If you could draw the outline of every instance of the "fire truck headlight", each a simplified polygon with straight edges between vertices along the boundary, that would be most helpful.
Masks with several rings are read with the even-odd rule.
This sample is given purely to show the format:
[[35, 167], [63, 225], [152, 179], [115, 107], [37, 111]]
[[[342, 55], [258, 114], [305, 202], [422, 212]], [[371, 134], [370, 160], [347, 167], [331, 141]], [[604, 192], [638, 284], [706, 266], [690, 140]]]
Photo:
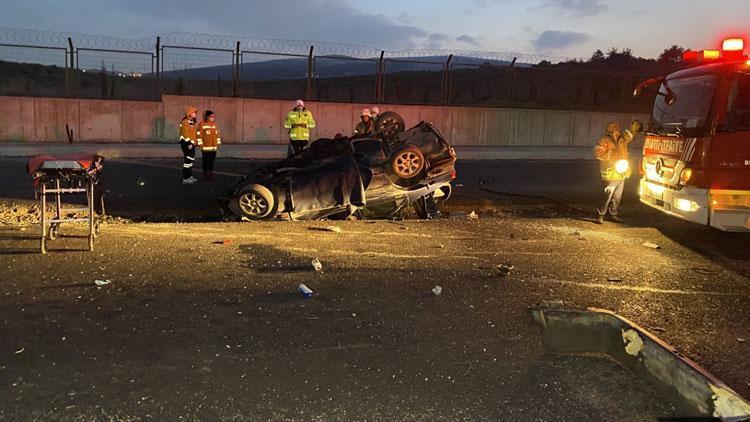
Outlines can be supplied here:
[[626, 160], [619, 160], [615, 165], [615, 170], [620, 174], [624, 174], [628, 171], [629, 167], [629, 162]]
[[680, 182], [682, 185], [686, 185], [690, 180], [692, 177], [692, 169], [688, 168], [687, 168], [682, 171], [682, 172], [680, 176]]
[[686, 199], [678, 198], [674, 200], [674, 207], [679, 210], [687, 212], [693, 212], [697, 211], [700, 207], [696, 202]]

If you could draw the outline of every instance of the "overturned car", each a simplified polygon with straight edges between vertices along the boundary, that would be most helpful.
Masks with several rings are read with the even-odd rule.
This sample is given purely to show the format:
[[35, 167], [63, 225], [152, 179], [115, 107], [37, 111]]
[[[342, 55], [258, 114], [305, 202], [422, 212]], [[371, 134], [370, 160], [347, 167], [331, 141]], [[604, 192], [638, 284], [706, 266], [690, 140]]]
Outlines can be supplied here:
[[367, 137], [343, 137], [332, 139], [318, 139], [302, 152], [277, 162], [251, 168], [247, 175], [237, 179], [219, 200], [225, 217], [252, 220], [261, 220], [278, 218], [294, 220], [310, 220], [328, 218], [393, 218], [406, 207], [413, 206], [419, 218], [429, 218], [439, 214], [437, 203], [448, 199], [452, 193], [451, 182], [455, 177], [456, 153], [434, 126], [424, 121], [405, 131], [403, 119], [396, 113], [388, 112], [381, 115], [375, 123], [375, 131]]

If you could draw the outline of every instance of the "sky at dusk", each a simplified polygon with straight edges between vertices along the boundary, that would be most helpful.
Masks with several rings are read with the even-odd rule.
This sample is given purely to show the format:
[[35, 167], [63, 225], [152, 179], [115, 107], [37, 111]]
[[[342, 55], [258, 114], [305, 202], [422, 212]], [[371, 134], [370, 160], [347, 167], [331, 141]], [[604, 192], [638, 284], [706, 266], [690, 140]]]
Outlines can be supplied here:
[[750, 7], [746, 0], [633, 0], [629, 1], [601, 0], [478, 0], [453, 1], [421, 0], [289, 0], [283, 1], [249, 0], [202, 1], [186, 0], [126, 0], [114, 1], [92, 0], [7, 1], [0, 16], [0, 26], [111, 35], [128, 38], [144, 38], [158, 33], [175, 32], [213, 33], [251, 37], [294, 39], [362, 44], [389, 50], [429, 48], [507, 51], [569, 57], [588, 57], [598, 48], [605, 50], [613, 46], [630, 48], [638, 56], [655, 57], [666, 47], [676, 44], [695, 49], [715, 47], [724, 35], [750, 35]]

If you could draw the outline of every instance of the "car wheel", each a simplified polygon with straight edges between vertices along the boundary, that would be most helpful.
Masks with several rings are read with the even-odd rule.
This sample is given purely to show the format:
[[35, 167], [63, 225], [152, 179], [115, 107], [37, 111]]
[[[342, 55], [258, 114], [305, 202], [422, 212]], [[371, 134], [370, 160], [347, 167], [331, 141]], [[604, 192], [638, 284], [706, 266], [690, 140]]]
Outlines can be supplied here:
[[252, 220], [260, 220], [272, 217], [276, 214], [277, 202], [273, 193], [267, 187], [257, 184], [251, 184], [242, 188], [235, 199], [237, 207], [242, 217]]
[[390, 140], [396, 138], [398, 134], [405, 130], [405, 123], [403, 118], [398, 113], [392, 112], [384, 112], [378, 116], [375, 122], [375, 131], [386, 139]]
[[420, 179], [425, 169], [426, 165], [425, 159], [423, 154], [419, 148], [413, 145], [407, 145], [393, 153], [389, 165], [390, 173], [396, 178], [395, 183], [402, 186], [409, 186]]

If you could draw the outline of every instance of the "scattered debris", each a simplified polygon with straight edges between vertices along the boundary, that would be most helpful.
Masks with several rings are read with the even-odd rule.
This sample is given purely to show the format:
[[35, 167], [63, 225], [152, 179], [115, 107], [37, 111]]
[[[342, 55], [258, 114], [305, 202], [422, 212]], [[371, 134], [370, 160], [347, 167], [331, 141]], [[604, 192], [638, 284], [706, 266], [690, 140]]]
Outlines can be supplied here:
[[94, 283], [99, 287], [105, 286], [110, 284], [113, 282], [110, 280], [95, 280]]
[[666, 332], [667, 330], [666, 328], [655, 326], [656, 327], [651, 326], [647, 326], [648, 329], [652, 331], [659, 332]]
[[437, 285], [431, 290], [432, 292], [435, 296], [439, 296], [442, 292], [443, 288], [441, 286]]
[[322, 263], [316, 258], [312, 260], [311, 263], [315, 271], [318, 272], [322, 271]]
[[443, 249], [446, 247], [442, 244], [440, 244], [436, 246], [438, 249]]
[[141, 181], [140, 183], [139, 181], [139, 186], [143, 187], [144, 185], [145, 187], [145, 182]]
[[467, 218], [471, 220], [478, 220], [479, 218], [478, 214], [474, 211], [472, 211], [472, 212], [468, 214]]
[[510, 273], [516, 268], [512, 265], [508, 264], [501, 264], [496, 266], [496, 268], [500, 276], [504, 277], [510, 275]]
[[314, 295], [314, 292], [308, 287], [304, 284], [300, 284], [298, 287], [298, 291], [305, 299], [310, 298]]
[[642, 244], [642, 246], [653, 249], [661, 249], [661, 246], [657, 244], [650, 242], [646, 242]]
[[737, 338], [737, 340], [736, 338], [737, 342], [741, 343], [745, 343], [747, 341], [743, 338]]
[[334, 226], [329, 226], [324, 229], [327, 231], [337, 233], [341, 233], [342, 231], [342, 229], [338, 227]]
[[610, 277], [606, 279], [608, 280], [606, 281], [611, 282], [623, 282], [623, 279], [618, 277]]
[[456, 184], [455, 187], [459, 188], [460, 187], [464, 187], [464, 184], [458, 183], [460, 184]]
[[224, 239], [224, 240], [213, 242], [214, 244], [219, 245], [228, 245], [233, 243], [233, 240], [229, 239]]
[[19, 354], [24, 352], [25, 351], [25, 347], [22, 347], [22, 348], [14, 352], [15, 354]]
[[579, 236], [582, 234], [577, 230], [569, 234], [571, 236]]

